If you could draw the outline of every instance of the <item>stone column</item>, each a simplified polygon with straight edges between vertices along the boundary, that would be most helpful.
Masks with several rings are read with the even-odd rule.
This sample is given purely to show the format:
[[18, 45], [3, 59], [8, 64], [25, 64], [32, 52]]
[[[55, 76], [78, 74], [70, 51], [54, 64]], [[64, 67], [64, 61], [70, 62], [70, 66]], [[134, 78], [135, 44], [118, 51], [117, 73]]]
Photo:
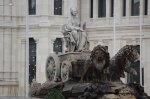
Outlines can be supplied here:
[[98, 18], [98, 0], [93, 0], [93, 18]]
[[[0, 60], [0, 70], [3, 71], [4, 67], [4, 63], [3, 65], [4, 61], [4, 32], [2, 27], [0, 30], [0, 57], [1, 55]], [[3, 79], [3, 74], [1, 73], [0, 72], [0, 77], [2, 77]]]
[[131, 0], [126, 0], [126, 24], [129, 24], [129, 19], [131, 15]]
[[[11, 67], [12, 63], [11, 65], [12, 57], [12, 46], [11, 41], [12, 43], [12, 38], [11, 29], [4, 29], [4, 70], [3, 68], [4, 72], [10, 72], [11, 71]], [[7, 74], [5, 74], [4, 77], [5, 78], [10, 78], [10, 73], [9, 75]]]
[[40, 50], [39, 42], [39, 38], [34, 38], [36, 45], [36, 81], [39, 82], [40, 82], [41, 78], [40, 77], [41, 68], [40, 61], [41, 58], [40, 57], [39, 48]]
[[19, 88], [18, 91], [19, 89], [18, 93], [19, 91], [18, 95], [21, 96], [25, 96], [25, 94], [26, 90], [25, 92], [26, 85], [25, 87], [26, 83], [26, 80], [25, 82], [26, 76], [26, 72], [25, 74], [26, 68], [26, 41], [27, 40], [23, 39], [19, 41], [21, 42], [20, 45], [20, 55], [17, 56], [20, 56], [20, 60], [18, 61], [20, 61], [20, 65], [18, 67], [19, 71], [18, 69], [19, 81]]
[[[42, 22], [44, 26], [44, 23], [47, 23], [49, 22], [49, 17], [48, 19], [49, 11], [49, 7], [48, 6], [49, 0], [41, 0], [40, 9], [41, 13], [40, 11], [41, 18], [41, 22]], [[45, 24], [45, 25], [46, 25], [47, 24]]]
[[39, 14], [44, 15], [48, 15], [48, 10], [49, 12], [48, 7], [48, 1], [50, 0], [41, 0], [41, 5], [40, 3], [41, 7], [40, 5], [41, 9], [41, 13]]
[[[0, 22], [4, 21], [3, 20], [4, 10], [3, 11], [4, 7], [2, 6], [0, 6]], [[3, 0], [0, 0], [0, 4], [4, 5], [3, 4]]]
[[148, 11], [148, 18], [150, 22], [150, 9], [149, 11], [150, 7], [150, 1], [148, 0], [148, 9], [147, 7]]
[[49, 0], [50, 6], [48, 10], [50, 14], [50, 15], [54, 15], [54, 0], [50, 0], [50, 2]]
[[[21, 6], [20, 9], [22, 10], [20, 12], [21, 13], [21, 16], [24, 16], [24, 18], [25, 18], [26, 15], [26, 1], [25, 0], [22, 0], [20, 1], [21, 4], [20, 5]], [[26, 20], [24, 19], [24, 20]]]
[[[12, 73], [16, 72], [17, 72], [16, 69], [17, 67], [18, 69], [17, 64], [17, 54], [18, 50], [17, 43], [17, 29], [12, 29], [12, 44], [11, 42], [12, 46], [12, 59], [11, 72], [14, 72]], [[16, 73], [13, 75], [11, 73], [11, 76], [12, 78], [16, 78], [17, 77]]]
[[[3, 74], [4, 68], [4, 63], [3, 65], [4, 61], [4, 32], [2, 27], [0, 30], [0, 72], [1, 70], [0, 74], [0, 78], [3, 78], [4, 76], [4, 72]], [[3, 94], [3, 86], [0, 86], [0, 95]]]
[[12, 6], [9, 6], [9, 5], [11, 2], [11, 0], [4, 0], [4, 17], [5, 15], [4, 19], [5, 21], [10, 22], [11, 20], [12, 10]]
[[[16, 16], [22, 16], [22, 0], [17, 0], [17, 1], [17, 4], [16, 2], [15, 4], [16, 8], [14, 11], [16, 12]], [[16, 1], [16, 0], [15, 0], [12, 2], [14, 3], [14, 1]], [[24, 8], [24, 10], [25, 10], [25, 9]]]
[[12, 5], [13, 3], [12, 10], [12, 19], [13, 23], [16, 23], [16, 17], [17, 19], [16, 15], [17, 17], [17, 13], [16, 13], [18, 8], [16, 7], [18, 2], [15, 1], [17, 0], [12, 0]]
[[110, 0], [106, 0], [106, 23], [109, 24], [110, 12]]
[[141, 16], [142, 20], [141, 18], [143, 24], [143, 18], [144, 12], [143, 14], [144, 9], [143, 11], [144, 6], [143, 1], [144, 0], [140, 0], [140, 4], [139, 7], [140, 5], [139, 10], [139, 25], [140, 23], [140, 14]]
[[40, 79], [39, 83], [44, 83], [46, 81], [45, 70], [46, 60], [49, 54], [49, 50], [48, 49], [49, 45], [48, 42], [49, 44], [49, 39], [48, 35], [49, 33], [49, 29], [43, 28], [42, 27], [40, 31], [42, 35], [41, 36], [39, 39], [39, 45], [38, 43], [39, 49], [38, 47], [38, 52], [39, 56], [38, 54], [40, 60], [39, 63], [41, 67], [40, 71], [40, 75], [39, 78], [36, 79]]
[[121, 19], [120, 21], [122, 15], [121, 12], [121, 6], [122, 0], [114, 0], [114, 9], [115, 19], [116, 23], [115, 21], [116, 25], [120, 24]]
[[90, 16], [90, 12], [91, 14], [90, 9], [90, 0], [81, 0], [81, 5], [82, 3], [81, 10], [81, 19], [82, 23], [84, 21], [88, 22], [85, 20], [89, 20]]
[[68, 5], [70, 4], [68, 2], [70, 1], [66, 0], [61, 0], [63, 1], [63, 4], [62, 9], [64, 17], [65, 16], [69, 16], [67, 15], [71, 13], [67, 12], [70, 11], [67, 9], [70, 9]]

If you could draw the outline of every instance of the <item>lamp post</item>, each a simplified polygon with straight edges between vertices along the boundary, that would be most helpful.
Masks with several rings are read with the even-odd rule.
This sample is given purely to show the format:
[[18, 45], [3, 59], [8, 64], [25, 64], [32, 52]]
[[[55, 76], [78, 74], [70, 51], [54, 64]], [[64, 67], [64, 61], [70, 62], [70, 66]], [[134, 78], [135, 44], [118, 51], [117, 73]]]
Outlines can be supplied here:
[[28, 21], [29, 23], [28, 18], [29, 20], [28, 11], [28, 0], [26, 0], [26, 97], [29, 97], [29, 35], [28, 37], [29, 30], [29, 26]]

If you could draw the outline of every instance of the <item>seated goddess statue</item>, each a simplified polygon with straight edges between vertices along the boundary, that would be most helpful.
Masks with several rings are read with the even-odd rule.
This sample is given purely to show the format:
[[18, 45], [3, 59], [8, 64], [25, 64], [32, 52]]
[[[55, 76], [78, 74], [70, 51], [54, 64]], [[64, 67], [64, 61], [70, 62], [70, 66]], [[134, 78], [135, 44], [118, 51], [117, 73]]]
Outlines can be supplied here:
[[77, 14], [78, 12], [76, 8], [74, 7], [73, 6], [70, 10], [70, 12], [71, 16], [68, 18], [67, 23], [62, 26], [61, 27], [61, 31], [63, 34], [66, 42], [66, 46], [67, 48], [66, 52], [73, 52], [77, 51], [78, 52], [86, 50], [90, 49], [89, 48], [88, 34], [85, 32], [85, 28], [86, 24], [85, 21], [81, 27], [81, 24], [78, 18], [77, 19]]

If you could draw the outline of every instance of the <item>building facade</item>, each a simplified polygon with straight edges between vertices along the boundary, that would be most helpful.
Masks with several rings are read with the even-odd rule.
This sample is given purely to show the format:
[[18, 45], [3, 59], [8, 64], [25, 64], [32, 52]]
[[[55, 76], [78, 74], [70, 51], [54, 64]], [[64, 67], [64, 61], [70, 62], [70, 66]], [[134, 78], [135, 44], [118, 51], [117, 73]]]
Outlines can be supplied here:
[[[142, 54], [141, 52], [142, 59], [141, 63], [143, 77], [142, 81], [144, 86], [144, 90], [150, 95], [150, 85], [149, 87], [150, 79], [149, 73], [150, 69], [149, 67], [150, 51], [149, 53], [150, 47], [150, 1], [148, 0], [29, 0], [29, 54], [29, 79], [30, 83], [33, 79], [40, 83], [46, 82], [45, 69], [46, 60], [49, 54], [54, 52], [63, 53], [65, 52], [65, 42], [63, 38], [63, 35], [60, 31], [60, 27], [65, 23], [70, 15], [70, 8], [73, 6], [77, 7], [78, 11], [78, 16], [82, 22], [86, 20], [86, 32], [88, 33], [90, 44], [90, 50], [98, 44], [102, 44], [108, 47], [111, 58], [114, 54], [114, 48], [116, 53], [119, 49], [125, 45], [140, 45], [140, 24], [142, 24], [142, 29], [141, 33], [142, 41]], [[26, 64], [26, 57], [25, 59], [26, 51], [26, 0], [0, 0], [0, 96], [25, 96], [26, 78], [25, 80], [26, 70], [25, 68]], [[130, 76], [126, 74], [126, 78], [122, 79], [125, 83], [130, 82]], [[114, 36], [115, 38], [115, 48], [114, 47]], [[115, 30], [115, 36], [113, 35]]]

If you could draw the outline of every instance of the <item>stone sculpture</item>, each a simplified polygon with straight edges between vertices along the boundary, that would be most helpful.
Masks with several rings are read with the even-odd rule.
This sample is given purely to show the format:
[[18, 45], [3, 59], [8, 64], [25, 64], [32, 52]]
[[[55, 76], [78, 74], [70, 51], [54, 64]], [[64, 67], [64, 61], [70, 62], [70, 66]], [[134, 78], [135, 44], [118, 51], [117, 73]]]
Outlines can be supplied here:
[[[60, 97], [67, 99], [150, 99], [150, 98], [144, 91], [143, 87], [135, 83], [131, 83], [127, 85], [120, 82], [120, 77], [125, 77], [124, 72], [124, 71], [133, 74], [133, 75], [137, 75], [137, 73], [134, 69], [130, 67], [131, 62], [139, 60], [139, 56], [138, 52], [134, 49], [132, 45], [127, 45], [120, 49], [118, 53], [110, 60], [110, 57], [108, 51], [106, 47], [101, 45], [97, 45], [91, 52], [89, 51], [84, 51], [89, 49], [89, 45], [88, 36], [86, 32], [84, 31], [85, 29], [85, 23], [81, 26], [80, 22], [76, 15], [77, 15], [78, 10], [74, 7], [73, 6], [70, 10], [71, 15], [68, 19], [67, 23], [61, 26], [61, 32], [63, 33], [67, 48], [66, 53], [58, 55], [59, 54], [51, 53], [47, 58], [45, 71], [47, 80], [45, 83], [41, 84], [34, 82], [31, 87], [30, 90], [30, 95], [33, 97], [38, 97], [42, 98], [44, 97], [48, 99], [51, 98], [56, 99], [60, 99]], [[110, 77], [111, 79], [113, 81], [110, 81]], [[58, 90], [54, 90], [54, 88], [56, 89]]]
[[83, 68], [84, 72], [81, 78], [81, 81], [89, 81], [98, 82], [103, 81], [105, 80], [106, 82], [107, 78], [107, 74], [109, 73], [108, 71], [109, 61], [110, 57], [108, 51], [105, 46], [97, 45], [98, 46], [94, 47], [93, 51], [91, 52], [91, 56], [89, 60], [86, 61], [84, 66]]
[[61, 32], [63, 33], [66, 44], [67, 49], [66, 52], [72, 52], [77, 51], [79, 52], [84, 50], [88, 50], [89, 48], [88, 34], [85, 31], [86, 23], [84, 22], [82, 26], [81, 23], [77, 17], [77, 13], [78, 13], [77, 9], [74, 7], [73, 6], [70, 10], [70, 15], [72, 15], [68, 18], [67, 23], [61, 26]]
[[131, 62], [135, 62], [139, 60], [140, 55], [138, 54], [137, 49], [136, 51], [133, 47], [133, 45], [127, 45], [125, 46], [119, 50], [115, 56], [110, 59], [110, 70], [111, 74], [110, 74], [112, 82], [113, 81], [119, 81], [121, 76], [122, 77], [124, 78], [125, 76], [124, 72], [130, 73], [134, 75], [137, 75], [137, 72], [132, 68], [131, 68], [130, 64], [131, 66]]
[[[133, 49], [133, 46], [128, 45], [122, 48], [111, 60], [111, 63], [110, 60], [108, 51], [105, 46], [98, 45], [92, 50], [91, 54], [90, 52], [75, 52], [67, 53], [60, 55], [50, 55], [47, 60], [46, 69], [48, 81], [45, 83], [41, 84], [37, 83], [33, 83], [30, 89], [30, 95], [33, 97], [38, 97], [42, 98], [46, 96], [51, 97], [55, 99], [60, 99], [60, 97], [56, 98], [57, 96], [62, 96], [62, 94], [65, 99], [150, 99], [150, 98], [144, 91], [143, 87], [135, 83], [125, 84], [121, 82], [116, 82], [115, 80], [121, 79], [120, 78], [124, 71], [131, 73], [135, 76], [137, 74], [135, 70], [134, 69], [130, 67], [130, 62], [133, 61], [137, 61], [139, 57], [139, 55], [136, 50]], [[114, 71], [110, 71], [112, 78], [113, 81], [109, 81], [107, 78], [109, 72], [108, 71], [109, 68]], [[58, 95], [50, 94], [54, 92], [54, 88], [58, 90], [57, 93]], [[61, 81], [59, 80], [55, 81], [55, 78], [59, 78], [61, 75]], [[81, 78], [81, 82], [78, 82], [80, 79], [77, 78]], [[111, 64], [108, 63], [110, 62]], [[114, 78], [117, 77], [119, 78]]]

